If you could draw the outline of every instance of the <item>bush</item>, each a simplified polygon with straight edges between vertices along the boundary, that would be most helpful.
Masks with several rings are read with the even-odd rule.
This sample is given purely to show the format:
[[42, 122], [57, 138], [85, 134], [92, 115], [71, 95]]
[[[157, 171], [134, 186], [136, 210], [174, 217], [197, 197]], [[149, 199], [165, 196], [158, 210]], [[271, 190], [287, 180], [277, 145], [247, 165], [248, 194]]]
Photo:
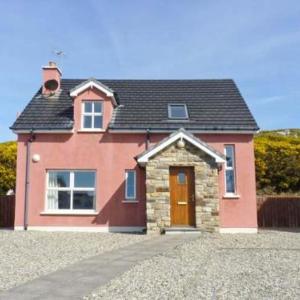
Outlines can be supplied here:
[[263, 132], [256, 137], [255, 138], [255, 157], [257, 185], [258, 191], [266, 193], [300, 193], [300, 138], [296, 136], [286, 136], [273, 132]]
[[17, 146], [16, 142], [6, 142], [0, 144], [0, 194], [6, 194], [6, 192], [10, 189], [11, 189], [15, 190], [16, 172], [16, 162], [17, 150]]

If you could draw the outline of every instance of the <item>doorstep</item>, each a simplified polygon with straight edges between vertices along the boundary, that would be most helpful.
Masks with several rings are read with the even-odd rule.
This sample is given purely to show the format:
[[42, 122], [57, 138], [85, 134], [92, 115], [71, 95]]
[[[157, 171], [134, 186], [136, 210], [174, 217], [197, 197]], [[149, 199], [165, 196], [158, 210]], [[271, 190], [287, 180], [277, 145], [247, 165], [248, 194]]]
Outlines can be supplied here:
[[163, 233], [168, 234], [201, 234], [202, 230], [198, 228], [187, 226], [180, 226], [176, 227], [171, 227], [165, 228], [163, 229]]

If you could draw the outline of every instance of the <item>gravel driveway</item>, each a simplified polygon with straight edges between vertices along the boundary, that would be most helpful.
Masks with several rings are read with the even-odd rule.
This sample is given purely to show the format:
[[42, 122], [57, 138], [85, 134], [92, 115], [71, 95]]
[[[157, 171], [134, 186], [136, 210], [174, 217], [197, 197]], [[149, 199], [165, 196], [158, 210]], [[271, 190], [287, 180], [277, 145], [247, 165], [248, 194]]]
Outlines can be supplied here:
[[86, 298], [91, 299], [215, 299], [300, 299], [300, 233], [268, 231], [264, 231], [257, 235], [234, 235], [204, 234], [197, 240], [179, 247], [169, 252], [145, 261], [135, 267], [94, 292]]
[[126, 245], [144, 240], [150, 237], [146, 235], [106, 233], [90, 233], [52, 232], [36, 232], [0, 231], [0, 291], [7, 289], [40, 276], [64, 267], [79, 260], [102, 253], [102, 252], [126, 246]]

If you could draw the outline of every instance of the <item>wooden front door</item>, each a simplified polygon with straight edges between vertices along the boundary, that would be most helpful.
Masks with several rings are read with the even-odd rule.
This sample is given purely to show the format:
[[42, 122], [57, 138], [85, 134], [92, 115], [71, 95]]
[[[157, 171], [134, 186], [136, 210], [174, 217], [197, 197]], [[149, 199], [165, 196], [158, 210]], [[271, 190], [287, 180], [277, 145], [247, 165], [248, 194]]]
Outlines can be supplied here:
[[193, 167], [170, 167], [170, 193], [171, 215], [171, 226], [195, 226], [195, 198], [194, 194], [195, 190], [194, 179], [194, 172]]

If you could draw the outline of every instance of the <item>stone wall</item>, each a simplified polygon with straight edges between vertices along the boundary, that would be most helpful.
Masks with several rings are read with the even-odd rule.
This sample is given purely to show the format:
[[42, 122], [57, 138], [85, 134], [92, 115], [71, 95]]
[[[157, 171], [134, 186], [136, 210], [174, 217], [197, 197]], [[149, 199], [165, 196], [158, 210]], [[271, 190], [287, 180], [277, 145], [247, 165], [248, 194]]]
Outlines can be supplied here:
[[150, 159], [146, 166], [146, 172], [147, 230], [149, 232], [159, 232], [164, 228], [170, 227], [171, 223], [170, 212], [169, 171], [170, 166], [193, 166], [195, 177], [195, 201], [196, 227], [208, 231], [217, 231], [219, 224], [219, 206], [218, 183], [218, 167], [214, 159], [204, 152], [187, 142], [185, 148], [178, 148], [174, 143]]

